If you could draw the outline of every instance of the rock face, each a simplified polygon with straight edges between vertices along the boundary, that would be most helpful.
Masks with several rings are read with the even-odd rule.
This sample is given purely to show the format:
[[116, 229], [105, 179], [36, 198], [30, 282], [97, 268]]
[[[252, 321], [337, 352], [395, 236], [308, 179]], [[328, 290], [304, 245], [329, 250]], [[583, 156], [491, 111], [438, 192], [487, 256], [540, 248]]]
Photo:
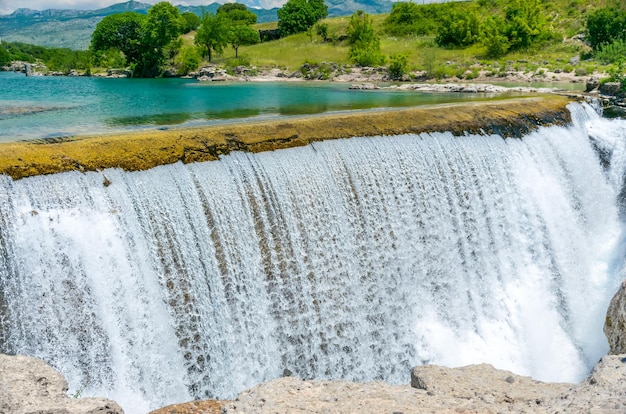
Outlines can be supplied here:
[[416, 367], [411, 374], [411, 385], [392, 385], [376, 382], [358, 384], [345, 381], [305, 381], [291, 377], [282, 378], [264, 383], [240, 394], [236, 400], [225, 405], [224, 413], [347, 413], [456, 413], [460, 412], [485, 413], [515, 412], [520, 413], [626, 413], [626, 355], [604, 357], [597, 365], [587, 380], [578, 385], [551, 383], [544, 383], [506, 371], [498, 370], [487, 364], [475, 365], [455, 369], [436, 366]]
[[77, 399], [71, 398], [66, 394], [68, 387], [67, 383], [61, 374], [41, 360], [21, 355], [11, 356], [0, 354], [0, 413], [15, 414], [123, 414], [121, 407], [115, 402], [101, 398], [89, 398]]
[[626, 354], [626, 281], [623, 281], [620, 288], [611, 301], [607, 313], [603, 330], [608, 340], [610, 348], [609, 354]]

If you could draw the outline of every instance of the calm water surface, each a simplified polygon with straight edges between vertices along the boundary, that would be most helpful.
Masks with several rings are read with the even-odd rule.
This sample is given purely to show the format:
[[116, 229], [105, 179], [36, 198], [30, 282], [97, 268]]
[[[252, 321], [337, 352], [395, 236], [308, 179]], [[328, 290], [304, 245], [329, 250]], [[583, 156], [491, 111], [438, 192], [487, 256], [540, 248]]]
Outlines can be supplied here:
[[361, 91], [349, 90], [349, 85], [341, 83], [244, 83], [200, 83], [194, 80], [176, 79], [109, 79], [85, 77], [26, 77], [22, 74], [0, 71], [0, 141], [59, 137], [98, 133], [117, 132], [138, 129], [201, 125], [245, 119], [266, 119], [341, 111], [402, 107], [476, 99], [484, 99], [486, 95], [466, 95], [447, 93], [424, 93], [401, 91]]

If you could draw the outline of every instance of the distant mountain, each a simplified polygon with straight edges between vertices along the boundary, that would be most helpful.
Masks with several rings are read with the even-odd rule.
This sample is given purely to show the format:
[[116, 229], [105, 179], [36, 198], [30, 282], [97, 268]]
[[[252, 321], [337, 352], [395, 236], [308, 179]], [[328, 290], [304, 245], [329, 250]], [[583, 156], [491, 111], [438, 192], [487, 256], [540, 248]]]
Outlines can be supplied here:
[[392, 7], [392, 1], [388, 0], [349, 0], [345, 1], [339, 0], [325, 0], [325, 3], [328, 5], [330, 18], [331, 17], [352, 15], [357, 10], [362, 10], [369, 14], [378, 14], [390, 12]]
[[[0, 15], [0, 39], [15, 42], [21, 42], [45, 46], [64, 47], [83, 50], [89, 47], [91, 35], [99, 21], [109, 15], [129, 11], [134, 11], [145, 14], [152, 5], [137, 1], [131, 0], [126, 2], [115, 4], [105, 8], [96, 10], [68, 10], [50, 9], [41, 11], [25, 8], [21, 8], [8, 15]], [[370, 14], [390, 12], [392, 0], [326, 0], [329, 10], [329, 17], [350, 15], [356, 10], [363, 10]], [[250, 8], [257, 16], [259, 23], [277, 21], [277, 8], [269, 9], [258, 8], [259, 0], [238, 0]], [[184, 6], [178, 5], [178, 9], [182, 12], [188, 11], [198, 15], [202, 14], [203, 6]], [[213, 3], [203, 7], [206, 12], [215, 12], [221, 4]]]

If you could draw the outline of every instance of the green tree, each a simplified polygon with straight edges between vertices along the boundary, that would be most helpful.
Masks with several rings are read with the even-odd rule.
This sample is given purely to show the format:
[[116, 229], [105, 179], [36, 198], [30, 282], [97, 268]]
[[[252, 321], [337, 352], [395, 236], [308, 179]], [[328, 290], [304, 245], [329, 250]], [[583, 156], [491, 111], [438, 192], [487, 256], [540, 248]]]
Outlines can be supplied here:
[[220, 15], [220, 14], [229, 19], [235, 24], [240, 25], [252, 25], [257, 23], [257, 15], [251, 11], [247, 9], [246, 5], [239, 3], [225, 3], [218, 7], [216, 14]]
[[616, 40], [626, 40], [626, 10], [609, 7], [595, 10], [588, 15], [586, 24], [589, 35], [589, 42], [594, 50], [598, 50], [603, 45], [607, 45], [612, 43]]
[[140, 59], [132, 66], [133, 72], [133, 76], [144, 77], [154, 77], [161, 74], [163, 64], [166, 58], [165, 52], [167, 47], [169, 53], [174, 54], [176, 47], [172, 42], [176, 40], [181, 33], [184, 25], [184, 20], [181, 16], [177, 8], [167, 1], [163, 1], [156, 4], [150, 8], [144, 26], [144, 36], [142, 40], [144, 49]]
[[212, 59], [212, 51], [218, 53], [222, 53], [223, 49], [229, 42], [229, 20], [221, 15], [217, 15], [210, 13], [205, 13], [202, 18], [202, 22], [196, 33], [194, 43], [199, 46], [203, 47], [208, 57], [209, 63]]
[[479, 40], [480, 32], [480, 24], [477, 13], [473, 11], [450, 10], [450, 12], [442, 15], [440, 24], [437, 30], [436, 41], [439, 46], [467, 46], [472, 44]]
[[496, 58], [505, 55], [511, 46], [508, 39], [504, 32], [505, 28], [505, 23], [501, 17], [494, 15], [486, 20], [483, 25], [482, 41], [487, 49], [486, 56], [492, 58]]
[[11, 55], [8, 51], [4, 44], [0, 44], [0, 66], [9, 65], [11, 62]]
[[548, 32], [547, 23], [543, 17], [542, 9], [540, 0], [512, 0], [506, 8], [505, 13], [506, 26], [507, 30], [506, 35], [513, 49], [524, 47], [528, 47], [536, 41], [547, 37]]
[[188, 74], [193, 71], [197, 70], [201, 62], [201, 57], [196, 47], [187, 46], [181, 48], [180, 52], [176, 58], [176, 63], [179, 68], [178, 73], [183, 76]]
[[148, 12], [147, 16], [132, 12], [128, 12], [107, 16], [97, 25], [92, 36], [91, 49], [94, 54], [102, 56], [102, 51], [106, 54], [111, 54], [110, 50], [115, 49], [122, 52], [136, 77], [154, 77], [160, 74], [166, 57], [165, 52], [167, 47], [170, 52], [177, 47], [175, 41], [181, 33], [185, 22], [176, 8], [168, 2], [160, 2], [151, 7]]
[[360, 9], [352, 15], [346, 32], [350, 45], [349, 56], [352, 61], [360, 66], [375, 66], [384, 64], [385, 59], [380, 50], [380, 38], [375, 31], [371, 17]]
[[201, 23], [201, 19], [196, 14], [189, 12], [184, 12], [181, 16], [185, 21], [184, 26], [182, 32], [184, 33], [188, 33], [195, 30], [199, 27]]
[[281, 9], [278, 10], [278, 27], [281, 37], [287, 36], [292, 34], [304, 32], [311, 28], [314, 24], [328, 15], [328, 9], [323, 0], [288, 0]]
[[146, 20], [146, 16], [135, 12], [125, 12], [107, 16], [98, 23], [92, 35], [90, 49], [95, 52], [107, 51], [111, 49], [116, 49], [123, 53], [128, 63], [135, 63], [140, 60], [143, 50], [144, 24]]
[[238, 58], [238, 48], [242, 45], [252, 45], [260, 42], [259, 32], [248, 25], [236, 24], [231, 26], [229, 33], [229, 42], [235, 51], [236, 56], [234, 57]]

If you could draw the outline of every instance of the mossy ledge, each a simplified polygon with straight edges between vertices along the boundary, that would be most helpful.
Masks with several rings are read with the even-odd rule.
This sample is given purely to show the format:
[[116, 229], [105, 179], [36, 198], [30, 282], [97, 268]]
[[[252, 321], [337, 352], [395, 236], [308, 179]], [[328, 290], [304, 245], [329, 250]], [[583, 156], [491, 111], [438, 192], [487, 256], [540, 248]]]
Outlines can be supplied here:
[[392, 135], [441, 131], [450, 131], [458, 135], [470, 132], [498, 133], [506, 137], [515, 137], [543, 125], [566, 124], [572, 122], [566, 106], [571, 100], [562, 96], [550, 95], [467, 103], [437, 105], [407, 109], [325, 115], [301, 118], [292, 118], [262, 122], [252, 122], [184, 129], [153, 130], [114, 135], [88, 136], [50, 142], [40, 140], [5, 143], [0, 144], [0, 173], [16, 179], [32, 176], [70, 171], [95, 171], [110, 168], [120, 168], [130, 171], [143, 170], [180, 161], [185, 163], [215, 160], [232, 151], [260, 152], [306, 145], [315, 141], [362, 136]]

